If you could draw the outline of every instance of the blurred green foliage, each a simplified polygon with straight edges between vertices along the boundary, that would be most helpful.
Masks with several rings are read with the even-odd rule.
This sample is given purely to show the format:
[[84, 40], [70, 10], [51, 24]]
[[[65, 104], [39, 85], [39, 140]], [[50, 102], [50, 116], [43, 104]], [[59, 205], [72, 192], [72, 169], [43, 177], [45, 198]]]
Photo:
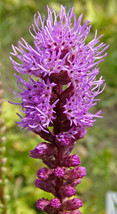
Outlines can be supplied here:
[[[5, 0], [0, 2], [1, 20], [0, 28], [1, 32], [1, 48], [2, 78], [4, 84], [5, 98], [7, 100], [12, 100], [13, 96], [11, 92], [11, 88], [16, 89], [16, 81], [13, 75], [13, 69], [9, 57], [9, 53], [12, 49], [11, 48], [12, 43], [16, 45], [21, 36], [22, 37], [32, 44], [31, 36], [29, 36], [28, 28], [33, 22], [33, 15], [38, 11], [47, 16], [46, 5], [48, 5], [55, 8], [58, 13], [61, 4], [65, 5], [68, 10], [73, 5], [77, 18], [81, 12], [84, 14], [83, 22], [87, 19], [91, 20], [92, 28], [89, 39], [92, 39], [94, 35], [95, 29], [98, 29], [98, 35], [104, 34], [104, 37], [100, 40], [110, 44], [108, 55], [105, 59], [100, 68], [101, 73], [106, 81], [107, 85], [105, 92], [100, 96], [101, 100], [96, 107], [98, 109], [102, 108], [104, 118], [97, 121], [93, 127], [89, 129], [84, 139], [77, 143], [75, 150], [80, 156], [82, 161], [82, 165], [86, 166], [87, 170], [87, 175], [82, 182], [77, 188], [77, 193], [84, 203], [82, 210], [83, 214], [105, 214], [105, 195], [107, 191], [117, 191], [117, 167], [116, 163], [117, 159], [116, 155], [117, 151], [117, 135], [116, 131], [117, 121], [117, 53], [117, 7], [116, 0], [63, 0], [59, 1], [53, 0], [45, 0], [41, 1], [37, 0]], [[8, 214], [30, 214], [43, 213], [36, 210], [36, 199], [43, 197], [52, 198], [52, 195], [37, 189], [34, 185], [37, 170], [43, 165], [41, 161], [33, 159], [29, 157], [29, 151], [35, 147], [38, 142], [42, 142], [40, 138], [32, 133], [22, 130], [16, 126], [15, 121], [18, 120], [16, 113], [19, 107], [11, 105], [5, 100], [3, 107], [3, 117], [5, 121], [7, 130], [6, 132], [7, 144], [8, 168], [8, 172], [7, 176], [9, 180], [6, 190], [10, 195]]]

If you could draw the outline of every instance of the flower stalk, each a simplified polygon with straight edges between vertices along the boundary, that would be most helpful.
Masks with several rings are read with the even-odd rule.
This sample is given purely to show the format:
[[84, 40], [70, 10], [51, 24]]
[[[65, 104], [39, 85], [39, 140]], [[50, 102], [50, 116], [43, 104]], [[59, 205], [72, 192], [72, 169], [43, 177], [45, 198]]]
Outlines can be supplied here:
[[[98, 99], [96, 97], [104, 90], [105, 86], [103, 78], [101, 77], [97, 80], [96, 76], [99, 74], [99, 64], [108, 53], [104, 53], [109, 46], [103, 43], [99, 43], [102, 36], [97, 37], [97, 29], [95, 33], [94, 39], [88, 43], [85, 41], [90, 31], [91, 26], [87, 20], [84, 25], [81, 25], [82, 15], [81, 13], [77, 21], [72, 7], [67, 13], [62, 4], [58, 16], [54, 10], [47, 8], [48, 13], [48, 17], [45, 23], [45, 16], [42, 20], [40, 13], [38, 11], [38, 16], [34, 15], [34, 25], [29, 30], [33, 40], [34, 47], [30, 46], [22, 37], [22, 42], [18, 41], [18, 47], [12, 45], [13, 51], [11, 54], [13, 58], [10, 57], [14, 68], [20, 75], [14, 75], [17, 79], [17, 84], [20, 90], [17, 94], [14, 92], [16, 98], [21, 98], [21, 103], [13, 103], [22, 107], [23, 116], [18, 114], [21, 120], [17, 125], [21, 126], [40, 135], [45, 141], [37, 145], [35, 149], [31, 150], [30, 155], [32, 158], [41, 159], [46, 166], [37, 172], [37, 178], [35, 182], [36, 187], [53, 194], [54, 198], [50, 200], [43, 198], [38, 200], [37, 205], [38, 209], [50, 214], [81, 214], [79, 208], [83, 205], [80, 199], [75, 197], [75, 187], [80, 183], [82, 178], [86, 175], [86, 171], [85, 167], [80, 166], [80, 159], [78, 155], [71, 153], [77, 141], [84, 137], [86, 133], [86, 127], [92, 127], [97, 118], [101, 118], [101, 110], [94, 114], [90, 113], [90, 108], [97, 104]], [[28, 74], [28, 79], [24, 80], [24, 74]], [[22, 62], [20, 63], [13, 59], [16, 57]]]

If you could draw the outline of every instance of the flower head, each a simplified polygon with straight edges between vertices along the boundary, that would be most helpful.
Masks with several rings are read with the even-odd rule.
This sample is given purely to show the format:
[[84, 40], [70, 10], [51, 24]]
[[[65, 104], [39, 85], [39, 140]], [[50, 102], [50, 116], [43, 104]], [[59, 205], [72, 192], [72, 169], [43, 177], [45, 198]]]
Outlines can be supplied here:
[[[67, 13], [64, 7], [62, 5], [58, 16], [54, 10], [47, 8], [48, 13], [48, 17], [45, 24], [45, 18], [42, 19], [40, 13], [34, 15], [34, 25], [29, 29], [30, 33], [33, 38], [33, 47], [31, 46], [22, 38], [22, 43], [19, 40], [18, 47], [12, 46], [14, 52], [10, 54], [19, 59], [21, 63], [16, 62], [15, 60], [11, 58], [14, 69], [19, 73], [21, 73], [21, 77], [17, 76], [18, 86], [21, 90], [18, 94], [22, 101], [21, 102], [22, 110], [25, 115], [21, 119], [20, 125], [28, 129], [41, 131], [42, 130], [46, 132], [48, 127], [53, 125], [59, 114], [60, 122], [58, 120], [59, 128], [57, 135], [61, 132], [66, 133], [66, 131], [72, 130], [72, 135], [74, 139], [77, 134], [77, 138], [83, 137], [86, 128], [92, 126], [96, 119], [94, 118], [100, 117], [101, 111], [100, 111], [95, 114], [90, 113], [89, 110], [92, 106], [96, 105], [97, 100], [95, 97], [102, 92], [105, 86], [101, 89], [101, 85], [105, 82], [101, 77], [98, 81], [96, 77], [99, 72], [99, 64], [107, 54], [103, 52], [108, 48], [108, 45], [99, 42], [102, 36], [97, 37], [97, 30], [93, 40], [88, 43], [85, 41], [90, 31], [91, 26], [87, 20], [84, 25], [81, 25], [82, 15], [81, 13], [77, 21], [72, 7]], [[28, 74], [29, 78], [28, 82], [23, 79], [23, 74]], [[66, 144], [70, 142], [67, 141], [60, 141]], [[34, 76], [39, 79], [36, 81], [34, 80]], [[41, 27], [39, 27], [41, 23]]]

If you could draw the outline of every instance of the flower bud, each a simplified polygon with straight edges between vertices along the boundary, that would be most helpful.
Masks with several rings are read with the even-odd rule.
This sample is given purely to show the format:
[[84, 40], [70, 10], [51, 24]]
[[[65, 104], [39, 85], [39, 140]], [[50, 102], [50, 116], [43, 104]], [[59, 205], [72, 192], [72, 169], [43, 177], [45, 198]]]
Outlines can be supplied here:
[[63, 166], [68, 167], [74, 167], [79, 165], [80, 164], [80, 160], [79, 156], [74, 154], [75, 155], [69, 155], [69, 156], [64, 158], [63, 162]]
[[56, 147], [55, 147], [51, 144], [45, 142], [41, 142], [43, 143], [37, 145], [35, 149], [30, 151], [31, 154], [30, 157], [35, 158], [41, 158], [46, 155], [52, 155], [56, 153]]
[[69, 179], [72, 180], [80, 178], [84, 178], [82, 177], [86, 176], [86, 168], [84, 167], [76, 167], [73, 169], [68, 170], [65, 174], [65, 179]]
[[59, 194], [63, 197], [70, 197], [74, 195], [75, 195], [75, 191], [74, 187], [73, 187], [70, 185], [64, 185], [66, 186], [62, 186], [59, 191]]
[[73, 188], [74, 187], [81, 183], [81, 178], [77, 178], [79, 179], [75, 179], [72, 183]]
[[38, 200], [36, 205], [38, 209], [43, 210], [44, 210], [45, 207], [50, 203], [48, 199], [45, 199], [43, 198]]
[[82, 177], [86, 176], [86, 168], [84, 167], [79, 167], [77, 171], [79, 178], [84, 178]]
[[59, 199], [57, 198], [55, 198], [50, 201], [50, 206], [56, 209], [60, 207], [61, 205], [61, 203]]
[[65, 173], [63, 168], [62, 168], [58, 166], [54, 171], [55, 176], [58, 177], [63, 177]]
[[47, 180], [36, 179], [35, 182], [36, 187], [37, 187], [47, 192], [51, 192], [51, 193], [55, 194], [55, 188], [52, 182], [53, 181], [49, 179]]
[[80, 208], [81, 206], [82, 208], [82, 201], [78, 198], [76, 199], [75, 197], [74, 199], [65, 201], [63, 205], [64, 206], [66, 211], [72, 211]]
[[45, 179], [44, 180], [48, 179], [49, 175], [52, 174], [52, 170], [50, 169], [48, 169], [44, 167], [44, 168], [39, 169], [37, 173], [37, 177], [41, 179]]

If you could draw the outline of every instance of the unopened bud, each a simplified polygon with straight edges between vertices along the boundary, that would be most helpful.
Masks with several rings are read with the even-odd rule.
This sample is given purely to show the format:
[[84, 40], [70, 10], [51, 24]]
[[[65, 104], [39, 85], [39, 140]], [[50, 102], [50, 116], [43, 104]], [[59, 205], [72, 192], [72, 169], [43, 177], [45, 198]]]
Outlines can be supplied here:
[[30, 151], [31, 155], [30, 153], [30, 157], [35, 158], [41, 158], [46, 155], [48, 156], [52, 155], [56, 153], [56, 147], [55, 147], [51, 144], [45, 142], [41, 142], [43, 143], [37, 145], [35, 149]]

